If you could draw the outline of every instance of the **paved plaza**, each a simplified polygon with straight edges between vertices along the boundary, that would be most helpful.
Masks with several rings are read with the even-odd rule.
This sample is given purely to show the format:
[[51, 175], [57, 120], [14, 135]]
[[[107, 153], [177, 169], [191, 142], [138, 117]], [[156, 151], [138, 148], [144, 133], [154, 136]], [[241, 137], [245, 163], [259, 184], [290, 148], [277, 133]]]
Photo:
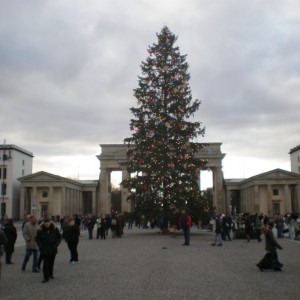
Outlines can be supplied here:
[[87, 232], [83, 231], [80, 238], [79, 247], [79, 254], [80, 264], [76, 265], [69, 264], [69, 252], [64, 240], [59, 247], [54, 269], [54, 279], [44, 284], [40, 283], [43, 278], [42, 273], [31, 273], [31, 258], [24, 273], [20, 269], [25, 249], [22, 235], [19, 230], [19, 235], [12, 261], [14, 265], [7, 265], [2, 262], [2, 277], [0, 281], [0, 300], [17, 299], [65, 299], [115, 299], [136, 300], [145, 299], [165, 300], [202, 299], [244, 299], [282, 299], [300, 299], [300, 243], [286, 238], [278, 240], [284, 249], [278, 252], [280, 261], [284, 264], [283, 272], [276, 272], [270, 271], [260, 272], [255, 265], [264, 255], [264, 243], [258, 243], [255, 239], [248, 243], [244, 240], [236, 240], [224, 242], [222, 247], [213, 247], [211, 245], [215, 234], [192, 227], [191, 246], [182, 246], [183, 238], [181, 233], [166, 235], [159, 234], [157, 229], [125, 229], [123, 238], [113, 238], [109, 236], [106, 240], [88, 239]]

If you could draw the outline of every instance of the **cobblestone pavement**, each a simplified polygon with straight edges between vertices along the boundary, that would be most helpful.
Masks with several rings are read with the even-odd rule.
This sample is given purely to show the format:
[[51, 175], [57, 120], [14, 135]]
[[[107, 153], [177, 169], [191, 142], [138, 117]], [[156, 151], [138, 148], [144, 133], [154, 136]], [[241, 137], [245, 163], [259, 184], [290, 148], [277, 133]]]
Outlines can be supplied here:
[[7, 265], [2, 263], [2, 277], [0, 281], [0, 299], [65, 299], [126, 299], [134, 300], [147, 299], [164, 300], [171, 299], [175, 300], [192, 299], [241, 299], [245, 300], [250, 299], [300, 299], [300, 289], [299, 285], [300, 271], [300, 242], [294, 241], [284, 238], [279, 241], [285, 250], [278, 251], [279, 259], [284, 265], [284, 272], [276, 272], [270, 271], [260, 272], [255, 264], [264, 256], [264, 243], [258, 243], [255, 239], [248, 243], [244, 240], [236, 240], [224, 242], [222, 247], [214, 247], [210, 245], [214, 238], [214, 233], [192, 228], [191, 246], [182, 246], [183, 240], [182, 234], [160, 235], [157, 229], [139, 229], [135, 228], [131, 230], [126, 229], [123, 238], [113, 238], [109, 236], [106, 240], [88, 239], [86, 232], [82, 232], [79, 244], [79, 254], [80, 264], [76, 265], [69, 264], [69, 252], [64, 241], [60, 244], [54, 268], [54, 279], [42, 285], [42, 273], [31, 273], [31, 258], [24, 273], [20, 269], [25, 249], [22, 236], [20, 231], [13, 259], [14, 265]]

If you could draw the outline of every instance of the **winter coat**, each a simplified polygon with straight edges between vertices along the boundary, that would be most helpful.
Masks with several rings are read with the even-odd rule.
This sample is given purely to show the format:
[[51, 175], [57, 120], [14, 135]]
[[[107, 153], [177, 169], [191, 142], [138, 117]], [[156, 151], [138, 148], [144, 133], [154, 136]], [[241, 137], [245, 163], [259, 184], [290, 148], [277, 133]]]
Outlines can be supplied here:
[[39, 226], [37, 222], [34, 224], [33, 224], [29, 221], [25, 223], [23, 230], [23, 236], [25, 240], [27, 249], [36, 250], [38, 249], [35, 239]]
[[58, 229], [51, 222], [48, 228], [43, 224], [41, 225], [39, 231], [38, 229], [36, 237], [35, 239], [40, 251], [42, 255], [47, 256], [51, 256], [56, 254], [57, 252], [57, 248], [61, 241], [61, 235]]
[[182, 214], [181, 213], [180, 220], [180, 228], [185, 229], [187, 229], [191, 227], [192, 221], [191, 216], [186, 213]]
[[11, 223], [8, 223], [4, 225], [4, 233], [6, 237], [7, 241], [4, 247], [6, 253], [10, 254], [14, 252], [14, 247], [17, 237], [17, 231], [15, 226]]
[[218, 216], [215, 221], [216, 223], [215, 233], [217, 234], [221, 234], [222, 232], [222, 221]]
[[277, 247], [278, 249], [282, 249], [282, 248], [278, 243], [274, 237], [273, 233], [272, 228], [268, 227], [270, 228], [265, 228], [264, 232], [265, 234], [265, 238], [266, 248], [265, 246], [266, 251], [271, 252], [276, 251]]
[[67, 243], [72, 244], [78, 243], [80, 234], [80, 231], [78, 225], [74, 224], [75, 225], [68, 225], [64, 228], [63, 237]]
[[2, 256], [4, 254], [2, 250], [3, 250], [3, 247], [6, 243], [6, 238], [4, 233], [0, 228], [0, 256]]

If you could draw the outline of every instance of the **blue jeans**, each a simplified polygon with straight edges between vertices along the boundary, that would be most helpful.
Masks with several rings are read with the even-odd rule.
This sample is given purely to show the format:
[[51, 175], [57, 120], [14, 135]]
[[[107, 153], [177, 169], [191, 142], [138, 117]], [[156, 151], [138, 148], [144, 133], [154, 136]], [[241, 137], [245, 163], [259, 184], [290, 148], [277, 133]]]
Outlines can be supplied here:
[[37, 250], [27, 249], [26, 250], [26, 251], [22, 266], [22, 269], [25, 270], [27, 262], [28, 262], [31, 255], [33, 255], [33, 259], [32, 270], [33, 271], [37, 269], [37, 256], [38, 252]]
[[188, 245], [190, 244], [190, 228], [188, 227], [184, 227], [186, 228], [183, 228], [185, 243], [183, 244]]
[[214, 244], [217, 245], [222, 245], [222, 237], [221, 233], [216, 233], [215, 236], [215, 240]]

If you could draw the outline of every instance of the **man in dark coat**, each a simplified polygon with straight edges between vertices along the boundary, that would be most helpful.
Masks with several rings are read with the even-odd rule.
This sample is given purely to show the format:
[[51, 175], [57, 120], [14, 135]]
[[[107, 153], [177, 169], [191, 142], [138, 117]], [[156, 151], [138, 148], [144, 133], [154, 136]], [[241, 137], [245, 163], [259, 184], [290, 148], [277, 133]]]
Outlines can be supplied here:
[[55, 257], [57, 253], [57, 248], [61, 241], [61, 235], [58, 229], [50, 220], [50, 218], [45, 218], [43, 224], [41, 224], [40, 228], [37, 232], [36, 238], [35, 239], [40, 251], [43, 256], [43, 271], [44, 279], [41, 283], [45, 283], [49, 281], [49, 278], [54, 279], [53, 274], [53, 269], [54, 265]]
[[64, 227], [63, 236], [66, 242], [70, 252], [70, 263], [77, 263], [79, 262], [78, 257], [78, 253], [77, 248], [79, 240], [80, 232], [79, 226], [76, 224], [74, 219], [70, 219], [68, 224]]
[[89, 239], [93, 239], [93, 232], [95, 224], [96, 223], [94, 217], [92, 215], [88, 215], [88, 217], [86, 225], [88, 230], [89, 238]]
[[16, 228], [13, 223], [13, 221], [12, 219], [8, 219], [6, 223], [4, 225], [4, 233], [6, 237], [7, 241], [4, 248], [5, 248], [6, 258], [6, 264], [13, 264], [11, 260], [12, 254], [14, 251], [14, 247], [17, 237], [17, 232]]

